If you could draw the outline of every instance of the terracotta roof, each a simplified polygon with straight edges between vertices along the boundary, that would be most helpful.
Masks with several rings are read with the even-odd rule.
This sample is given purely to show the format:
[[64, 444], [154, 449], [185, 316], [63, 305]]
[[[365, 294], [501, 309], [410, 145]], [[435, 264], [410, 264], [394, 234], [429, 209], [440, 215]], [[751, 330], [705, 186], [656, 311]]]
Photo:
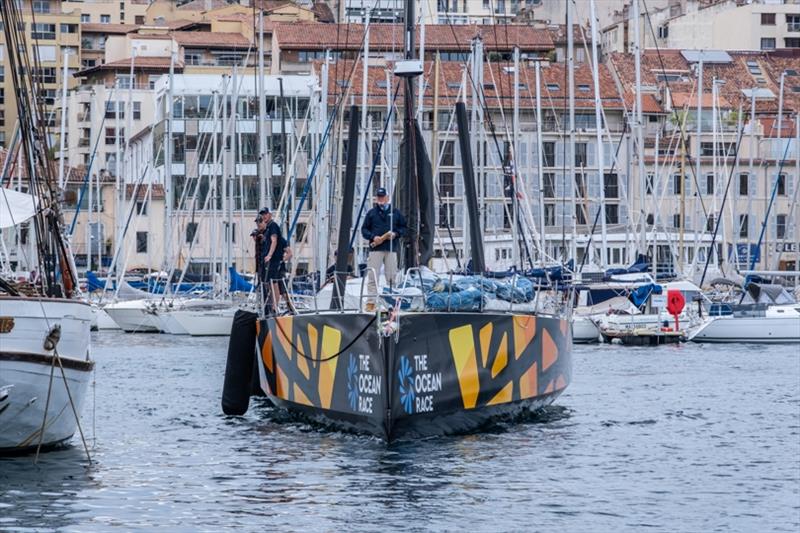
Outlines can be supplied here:
[[[434, 24], [425, 26], [425, 50], [453, 50], [464, 51], [469, 50], [472, 39], [479, 35], [483, 40], [486, 51], [509, 50], [518, 45], [523, 51], [548, 51], [555, 47], [548, 31], [519, 25], [451, 25]], [[358, 50], [364, 38], [364, 24], [352, 24], [292, 23], [290, 24], [278, 24], [274, 34], [281, 49], [313, 49]], [[403, 27], [399, 24], [370, 24], [370, 47], [374, 50], [390, 50], [403, 51]], [[418, 42], [421, 35], [416, 32]]]
[[[167, 71], [170, 66], [170, 57], [155, 57], [143, 56], [134, 58], [134, 71], [139, 70], [160, 70]], [[95, 66], [75, 73], [75, 77], [82, 77], [97, 72], [105, 70], [116, 70], [129, 71], [131, 64], [131, 58], [124, 59]], [[174, 66], [176, 71], [181, 71], [183, 67], [182, 63], [176, 62]]]
[[[695, 109], [697, 108], [697, 93], [675, 92], [672, 93], [672, 103], [673, 107]], [[704, 93], [702, 96], [702, 109], [711, 109], [715, 105], [713, 99], [713, 94], [709, 93]], [[729, 101], [724, 97], [720, 96], [717, 100], [716, 105], [718, 109], [729, 109], [733, 107]]]
[[[711, 92], [714, 79], [725, 81], [717, 87], [722, 107], [750, 109], [750, 98], [743, 91], [756, 87], [770, 90], [775, 98], [756, 99], [756, 112], [760, 114], [772, 114], [777, 113], [780, 73], [788, 69], [800, 70], [800, 51], [779, 54], [766, 52], [728, 51], [732, 61], [725, 63], [714, 63], [704, 64], [703, 88], [703, 108], [711, 106]], [[680, 107], [685, 103], [696, 109], [697, 66], [687, 62], [679, 50], [664, 49], [659, 51], [646, 49], [642, 55], [642, 85], [662, 89], [668, 84], [659, 79], [664, 72], [678, 78], [668, 83], [675, 105]], [[634, 55], [625, 53], [611, 53], [607, 63], [617, 74], [626, 92], [631, 93], [635, 90], [635, 74]], [[786, 76], [783, 107], [788, 111], [800, 110], [800, 92], [793, 92], [792, 85], [800, 86], [800, 77]], [[695, 95], [690, 98], [682, 97], [680, 93]]]
[[190, 47], [203, 47], [226, 48], [247, 48], [252, 44], [245, 36], [239, 33], [211, 32], [197, 32], [175, 31], [170, 33], [179, 46]]
[[325, 2], [315, 2], [312, 9], [316, 16], [318, 22], [327, 23], [335, 23], [335, 17], [329, 5]]
[[784, 117], [781, 126], [781, 131], [778, 130], [777, 117], [765, 117], [760, 119], [760, 122], [763, 128], [763, 133], [765, 137], [772, 137], [793, 138], [796, 136], [795, 125], [795, 120], [788, 117]]
[[[568, 40], [567, 30], [565, 24], [555, 24], [553, 25], [548, 25], [546, 28], [552, 40], [556, 44], [566, 44]], [[576, 45], [591, 44], [591, 33], [587, 31], [582, 31], [580, 25], [573, 25], [573, 34], [574, 44]], [[584, 33], [586, 33], [586, 36], [584, 40]]]
[[[136, 200], [144, 200], [147, 198], [148, 188], [147, 184], [142, 184], [137, 187], [136, 184], [126, 184], [126, 198], [130, 198], [135, 190], [137, 191]], [[151, 190], [150, 195], [151, 199], [164, 199], [165, 197], [164, 185], [154, 183], [150, 185]]]
[[[510, 109], [513, 104], [513, 72], [506, 69], [506, 63], [486, 63], [484, 67], [484, 93], [489, 107]], [[567, 93], [564, 87], [565, 66], [561, 64], [552, 64], [542, 68], [542, 106], [562, 109], [568, 107]], [[445, 109], [454, 105], [461, 85], [463, 72], [462, 65], [456, 62], [440, 62], [439, 104]], [[368, 101], [370, 105], [386, 105], [387, 92], [385, 71], [394, 67], [390, 63], [386, 66], [370, 66], [368, 73]], [[523, 64], [520, 69], [520, 106], [524, 108], [535, 108], [535, 67]], [[623, 101], [618, 95], [614, 81], [605, 66], [600, 65], [600, 86], [603, 105], [606, 109], [623, 109]], [[329, 93], [332, 104], [342, 92], [346, 78], [353, 66], [353, 61], [338, 61], [338, 76], [332, 67], [329, 71]], [[433, 104], [434, 87], [433, 62], [428, 60], [425, 64], [425, 75], [428, 82], [424, 96], [426, 108]], [[348, 96], [353, 96], [356, 102], [360, 102], [361, 92], [362, 69], [359, 64], [353, 75]], [[592, 74], [589, 64], [580, 64], [575, 69], [576, 84], [591, 84]], [[594, 97], [591, 91], [587, 93], [576, 93], [575, 104], [578, 109], [594, 109]], [[394, 76], [391, 80], [393, 91], [397, 80]], [[402, 101], [402, 83], [398, 99]], [[319, 62], [314, 67], [319, 73]]]
[[86, 33], [121, 34], [129, 33], [138, 29], [139, 25], [129, 24], [110, 24], [88, 23], [81, 23], [81, 32]]

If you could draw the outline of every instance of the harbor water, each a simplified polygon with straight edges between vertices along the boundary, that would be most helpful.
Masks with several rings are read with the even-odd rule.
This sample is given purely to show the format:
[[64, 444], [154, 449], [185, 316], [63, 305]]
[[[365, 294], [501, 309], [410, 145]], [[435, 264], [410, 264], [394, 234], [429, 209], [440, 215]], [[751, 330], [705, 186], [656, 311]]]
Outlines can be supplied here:
[[798, 531], [800, 527], [800, 346], [686, 345], [643, 348], [601, 345], [575, 347], [573, 382], [555, 406], [518, 424], [495, 427], [485, 433], [395, 444], [389, 447], [374, 439], [323, 431], [292, 419], [256, 400], [245, 417], [225, 417], [219, 408], [228, 339], [104, 333], [93, 334], [96, 384], [85, 405], [83, 423], [94, 461], [89, 465], [76, 435], [71, 448], [42, 455], [37, 466], [31, 456], [0, 459], [0, 530], [107, 531], [115, 526], [124, 530], [217, 531], [223, 529], [329, 531], [333, 530], [608, 531]]

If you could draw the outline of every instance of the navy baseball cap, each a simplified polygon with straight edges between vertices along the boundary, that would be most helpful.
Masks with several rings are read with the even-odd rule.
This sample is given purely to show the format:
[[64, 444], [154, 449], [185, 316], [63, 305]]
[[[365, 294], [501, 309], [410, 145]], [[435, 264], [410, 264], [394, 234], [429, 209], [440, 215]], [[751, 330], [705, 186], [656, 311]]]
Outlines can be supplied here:
[[387, 192], [385, 188], [381, 187], [377, 189], [376, 196], [379, 197], [383, 197], [387, 196]]
[[262, 215], [270, 213], [270, 211], [268, 207], [262, 207], [257, 214]]

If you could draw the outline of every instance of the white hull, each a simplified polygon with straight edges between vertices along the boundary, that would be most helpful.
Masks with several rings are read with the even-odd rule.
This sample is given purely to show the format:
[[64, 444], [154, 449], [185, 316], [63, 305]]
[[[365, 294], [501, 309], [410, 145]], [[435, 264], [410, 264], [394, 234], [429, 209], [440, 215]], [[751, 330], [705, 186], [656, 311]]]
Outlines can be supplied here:
[[236, 308], [227, 308], [223, 309], [205, 310], [189, 309], [168, 311], [171, 320], [175, 321], [188, 335], [195, 336], [225, 336], [230, 335], [231, 329]]
[[36, 354], [48, 355], [44, 348], [44, 341], [53, 327], [58, 324], [61, 329], [61, 337], [57, 347], [60, 356], [84, 361], [88, 356], [92, 315], [91, 306], [83, 302], [76, 300], [0, 297], [0, 317], [9, 317], [13, 319], [13, 327], [6, 333], [0, 333], [0, 351], [11, 353]]
[[773, 343], [800, 343], [800, 315], [784, 317], [742, 317], [728, 316], [712, 317], [695, 331], [690, 339], [695, 342], [719, 343], [736, 342]]
[[149, 300], [133, 300], [131, 301], [122, 301], [107, 305], [104, 309], [114, 322], [124, 331], [129, 333], [156, 332], [160, 332], [160, 325], [156, 315], [152, 312]]
[[573, 342], [578, 343], [587, 343], [598, 342], [600, 335], [599, 329], [597, 327], [590, 317], [586, 316], [579, 316], [575, 315], [573, 318], [573, 327], [572, 334]]
[[107, 314], [103, 308], [93, 305], [92, 310], [93, 319], [92, 324], [92, 330], [116, 330], [120, 329], [114, 320]]
[[[4, 320], [0, 341], [0, 451], [18, 451], [38, 446], [49, 389], [50, 396], [44, 433], [41, 437], [42, 446], [51, 446], [67, 441], [75, 432], [78, 424], [71, 406], [64, 381], [65, 375], [77, 414], [81, 410], [94, 364], [89, 359], [92, 308], [84, 302], [69, 300], [2, 297], [0, 301], [0, 315]], [[55, 325], [61, 326], [61, 337], [55, 345], [62, 363], [54, 367], [53, 351], [45, 350], [45, 340]], [[51, 369], [54, 374], [51, 387]]]

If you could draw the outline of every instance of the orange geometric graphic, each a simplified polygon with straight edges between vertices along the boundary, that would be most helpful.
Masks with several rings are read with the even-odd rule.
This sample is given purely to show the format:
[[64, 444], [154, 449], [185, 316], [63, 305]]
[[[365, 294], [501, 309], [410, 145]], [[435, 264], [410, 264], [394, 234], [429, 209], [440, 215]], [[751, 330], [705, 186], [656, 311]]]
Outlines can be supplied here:
[[537, 396], [538, 394], [538, 365], [535, 361], [525, 372], [520, 379], [520, 398], [525, 399]]
[[519, 359], [526, 348], [534, 338], [536, 333], [536, 317], [515, 315], [513, 318], [514, 340], [514, 351], [515, 359]]
[[493, 329], [493, 324], [490, 322], [480, 329], [479, 333], [480, 341], [482, 364], [483, 368], [486, 368], [488, 363], [488, 357]]
[[308, 398], [303, 392], [299, 386], [295, 383], [293, 386], [294, 397], [294, 401], [298, 403], [304, 404], [310, 406], [312, 405], [311, 401]]
[[512, 398], [512, 390], [513, 382], [509, 382], [490, 400], [488, 401], [486, 405], [494, 405], [511, 402]]
[[[337, 364], [339, 357], [332, 358], [319, 364], [319, 374], [318, 391], [321, 403], [321, 407], [329, 409], [331, 404], [334, 386], [334, 382]], [[334, 328], [324, 325], [322, 335], [321, 359], [326, 359], [338, 353], [340, 349], [342, 335], [340, 331]]]
[[558, 348], [547, 329], [544, 329], [542, 341], [542, 370], [545, 371], [557, 360], [558, 354]]
[[508, 362], [508, 335], [504, 331], [491, 371], [491, 375], [493, 379], [498, 375], [503, 368], [505, 368]]
[[290, 342], [292, 331], [292, 319], [291, 315], [286, 317], [280, 317], [275, 319], [278, 339], [288, 359], [292, 360], [292, 350]]

